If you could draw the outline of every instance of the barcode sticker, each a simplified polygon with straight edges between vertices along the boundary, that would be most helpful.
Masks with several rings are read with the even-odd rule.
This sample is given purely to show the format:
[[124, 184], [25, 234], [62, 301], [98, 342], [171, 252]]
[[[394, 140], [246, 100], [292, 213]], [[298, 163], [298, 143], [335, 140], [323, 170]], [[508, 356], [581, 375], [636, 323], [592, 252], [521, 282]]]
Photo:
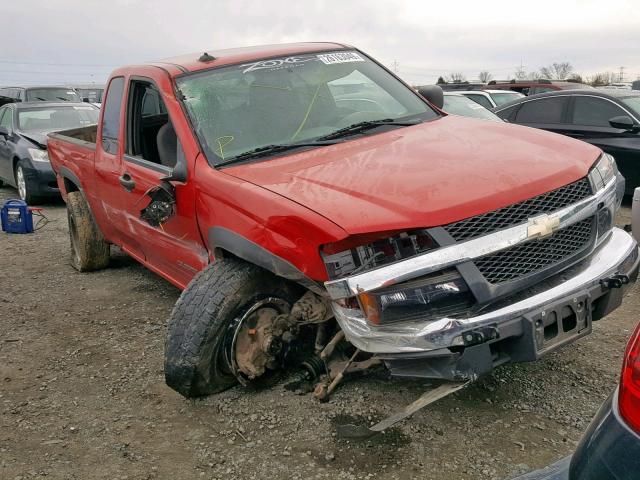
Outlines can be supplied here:
[[335, 52], [337, 53], [325, 54], [320, 54], [316, 56], [324, 63], [328, 65], [333, 64], [339, 63], [360, 62], [365, 62], [364, 58], [357, 53], [353, 52]]

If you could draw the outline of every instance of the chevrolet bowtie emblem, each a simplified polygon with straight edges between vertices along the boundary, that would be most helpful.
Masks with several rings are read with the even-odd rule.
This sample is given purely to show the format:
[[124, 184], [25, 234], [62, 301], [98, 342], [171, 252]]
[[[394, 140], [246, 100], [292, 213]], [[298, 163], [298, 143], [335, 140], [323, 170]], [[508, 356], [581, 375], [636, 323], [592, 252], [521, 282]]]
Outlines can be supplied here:
[[528, 238], [543, 238], [550, 235], [560, 227], [560, 219], [556, 217], [552, 218], [547, 215], [542, 215], [537, 217], [530, 219], [528, 224], [527, 235]]

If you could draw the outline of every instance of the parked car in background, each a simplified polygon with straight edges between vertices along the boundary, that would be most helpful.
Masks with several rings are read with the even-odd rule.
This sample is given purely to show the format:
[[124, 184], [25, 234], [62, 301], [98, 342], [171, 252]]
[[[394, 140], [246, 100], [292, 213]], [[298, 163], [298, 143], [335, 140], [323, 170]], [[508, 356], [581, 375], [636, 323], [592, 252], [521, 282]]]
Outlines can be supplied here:
[[456, 93], [461, 94], [476, 102], [485, 108], [491, 110], [501, 105], [523, 98], [525, 95], [515, 91], [499, 90], [495, 90], [490, 90], [455, 91]]
[[620, 89], [603, 90], [598, 89], [551, 92], [527, 97], [494, 109], [496, 114], [509, 122], [542, 129], [576, 138], [595, 145], [615, 157], [619, 168], [626, 180], [626, 193], [630, 195], [636, 187], [640, 186], [640, 92]]
[[466, 81], [464, 82], [438, 83], [437, 85], [444, 91], [470, 90], [477, 90], [485, 88], [487, 84], [483, 83], [471, 82]]
[[570, 80], [564, 81], [560, 81], [541, 79], [539, 80], [532, 80], [518, 81], [514, 80], [506, 81], [498, 81], [492, 80], [487, 84], [487, 88], [495, 89], [516, 91], [525, 95], [531, 95], [553, 91], [592, 88], [588, 85]]
[[503, 120], [480, 104], [469, 98], [456, 92], [444, 92], [444, 103], [442, 108], [446, 113], [488, 120], [499, 121]]
[[97, 124], [99, 109], [86, 103], [51, 102], [19, 102], [3, 105], [0, 109], [0, 184], [4, 182], [17, 188], [21, 199], [31, 204], [47, 197], [59, 196], [59, 192], [55, 176], [50, 166], [47, 150], [47, 133], [54, 131]]
[[53, 102], [65, 101], [72, 102], [82, 102], [81, 98], [73, 88], [65, 86], [19, 86], [15, 87], [0, 87], [0, 96], [14, 99], [15, 101], [26, 102], [44, 101]]
[[565, 458], [546, 468], [521, 476], [513, 480], [637, 480], [640, 476], [640, 323], [628, 342], [623, 360], [622, 372], [619, 385], [603, 404], [583, 436], [573, 456]]
[[81, 98], [83, 102], [91, 103], [99, 107], [101, 106], [104, 89], [104, 86], [79, 86], [74, 88], [75, 90]]

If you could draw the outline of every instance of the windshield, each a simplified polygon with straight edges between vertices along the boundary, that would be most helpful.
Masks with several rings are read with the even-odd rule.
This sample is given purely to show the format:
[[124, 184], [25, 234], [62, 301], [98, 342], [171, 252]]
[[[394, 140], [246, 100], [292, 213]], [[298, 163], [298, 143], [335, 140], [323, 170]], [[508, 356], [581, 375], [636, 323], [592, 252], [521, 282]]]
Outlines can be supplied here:
[[[436, 118], [438, 114], [408, 88], [374, 62], [354, 51], [342, 51], [331, 53], [315, 53], [258, 61], [211, 70], [178, 78], [178, 84], [190, 119], [212, 165], [220, 164], [231, 158], [264, 146], [309, 142], [358, 123], [379, 120], [424, 120]], [[366, 134], [376, 131], [375, 127], [357, 134]]]
[[490, 93], [490, 95], [495, 102], [496, 106], [500, 106], [510, 102], [518, 99], [524, 97], [524, 95], [518, 92], [501, 92], [499, 93]]
[[35, 89], [26, 89], [26, 102], [37, 101], [60, 101], [81, 102], [81, 99], [74, 89], [70, 88], [35, 88]]
[[103, 88], [79, 88], [75, 90], [84, 102], [85, 97], [89, 102], [94, 103], [102, 103]]
[[443, 110], [449, 114], [458, 115], [482, 119], [497, 121], [502, 121], [499, 117], [494, 114], [474, 101], [462, 95], [445, 95]]
[[66, 129], [86, 126], [96, 124], [98, 120], [99, 112], [97, 108], [88, 105], [86, 106], [71, 106], [49, 107], [26, 109], [20, 109], [18, 112], [18, 129], [22, 131], [41, 131], [62, 130]]
[[633, 111], [635, 115], [640, 117], [640, 95], [636, 96], [625, 97], [621, 98], [621, 100], [626, 106], [633, 110]]

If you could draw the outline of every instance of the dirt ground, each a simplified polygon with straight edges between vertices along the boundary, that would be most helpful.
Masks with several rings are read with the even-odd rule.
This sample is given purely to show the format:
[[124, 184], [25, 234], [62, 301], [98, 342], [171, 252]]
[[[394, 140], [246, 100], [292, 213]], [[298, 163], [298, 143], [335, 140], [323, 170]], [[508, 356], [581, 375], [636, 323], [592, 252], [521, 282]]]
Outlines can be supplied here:
[[[165, 386], [163, 374], [163, 346], [167, 319], [180, 291], [123, 255], [114, 254], [114, 267], [98, 273], [79, 274], [68, 263], [68, 234], [64, 204], [44, 206], [51, 222], [33, 235], [0, 235], [0, 479], [50, 478], [55, 479], [181, 479], [203, 478], [294, 479], [321, 478], [344, 479], [502, 479], [557, 460], [571, 452], [594, 413], [617, 383], [623, 349], [632, 328], [638, 323], [639, 297], [633, 292], [618, 311], [594, 325], [593, 334], [535, 363], [500, 367], [489, 377], [417, 413], [412, 419], [371, 441], [349, 442], [334, 438], [335, 424], [347, 418], [368, 421], [378, 419], [417, 398], [429, 385], [422, 381], [388, 380], [384, 374], [374, 374], [342, 385], [329, 403], [320, 404], [310, 395], [297, 395], [280, 385], [268, 390], [238, 388], [198, 401], [187, 401]], [[14, 189], [0, 188], [0, 202], [17, 195]]]

